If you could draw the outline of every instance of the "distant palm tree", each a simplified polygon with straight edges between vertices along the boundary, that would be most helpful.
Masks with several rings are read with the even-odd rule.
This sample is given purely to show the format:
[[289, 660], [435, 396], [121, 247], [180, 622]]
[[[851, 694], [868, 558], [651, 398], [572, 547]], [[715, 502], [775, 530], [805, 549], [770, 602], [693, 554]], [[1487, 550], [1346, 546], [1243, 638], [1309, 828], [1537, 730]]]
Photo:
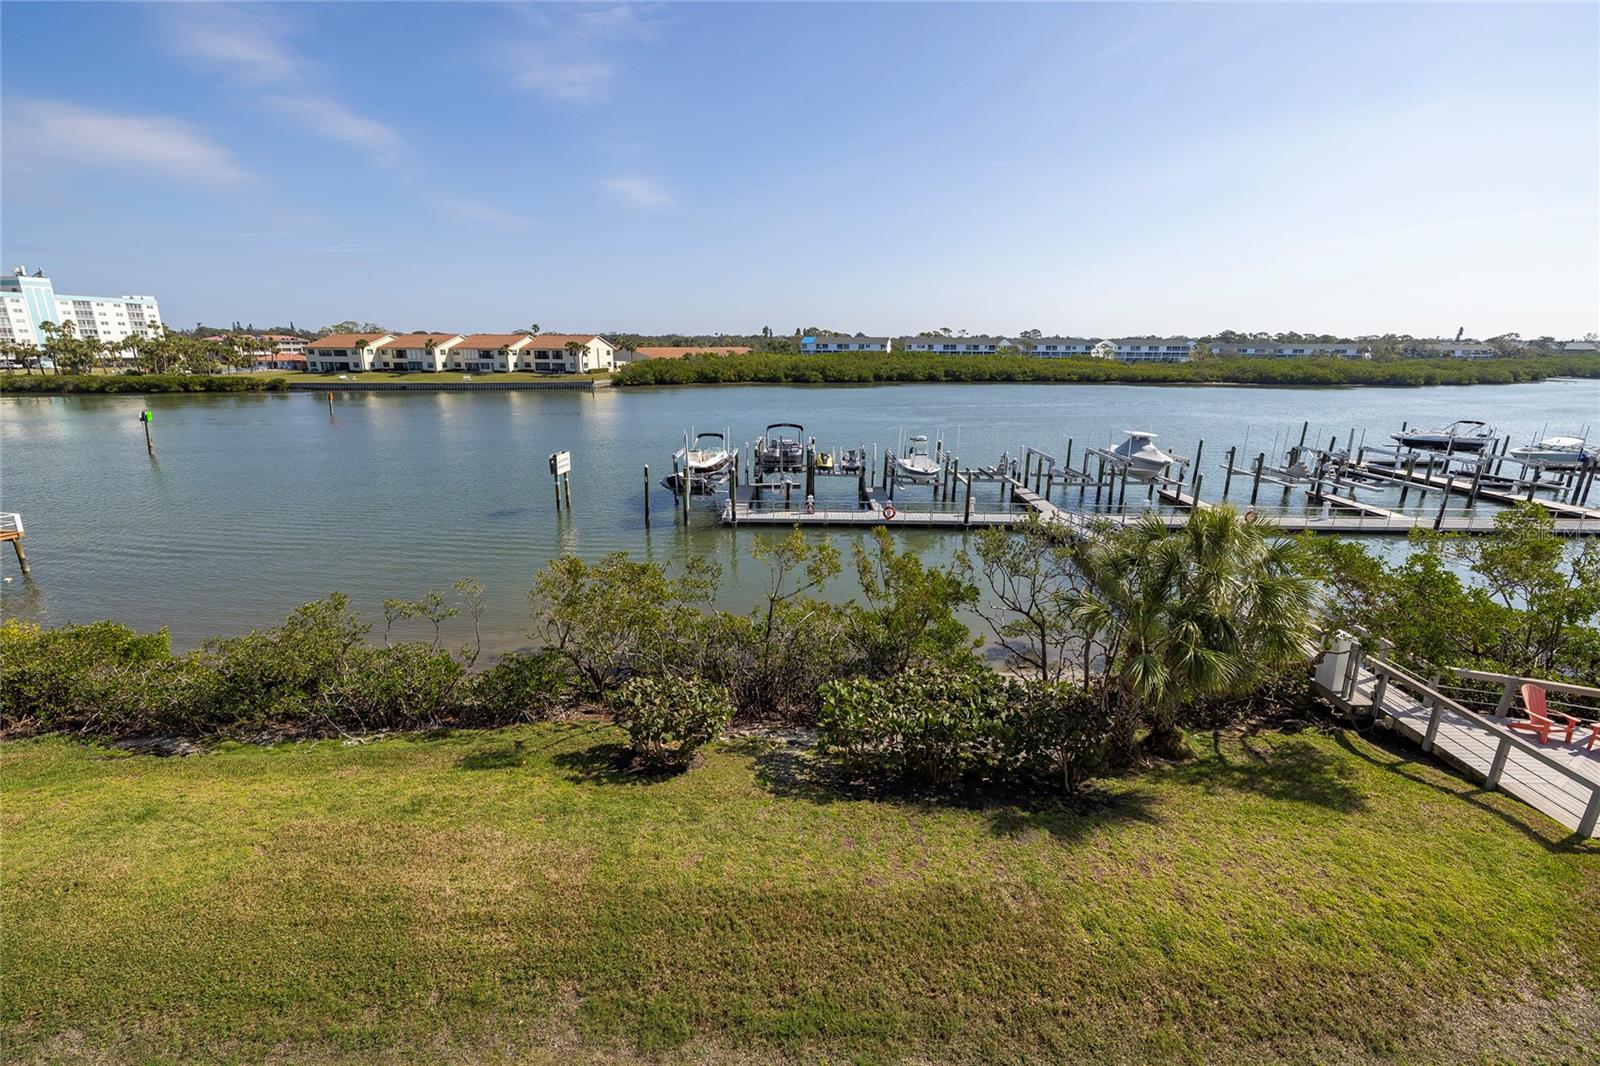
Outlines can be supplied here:
[[569, 359], [575, 368], [581, 369], [581, 358], [579, 353], [586, 351], [586, 345], [578, 341], [567, 341], [565, 347], [569, 355]]

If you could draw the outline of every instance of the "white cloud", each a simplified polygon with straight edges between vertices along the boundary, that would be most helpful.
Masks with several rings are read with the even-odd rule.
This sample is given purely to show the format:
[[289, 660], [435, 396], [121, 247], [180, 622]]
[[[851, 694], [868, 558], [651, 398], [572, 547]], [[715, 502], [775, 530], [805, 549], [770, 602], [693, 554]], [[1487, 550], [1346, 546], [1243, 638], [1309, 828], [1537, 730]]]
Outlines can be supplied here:
[[564, 101], [591, 102], [610, 97], [618, 77], [618, 66], [607, 54], [608, 46], [619, 40], [648, 38], [653, 35], [659, 15], [656, 4], [527, 4], [508, 9], [513, 20], [523, 28], [502, 34], [494, 46], [513, 86]]
[[104, 166], [144, 170], [202, 182], [233, 183], [249, 177], [228, 151], [180, 120], [162, 116], [119, 115], [49, 100], [13, 100], [7, 107], [6, 144], [11, 161], [25, 167]]
[[489, 225], [522, 229], [532, 224], [528, 218], [498, 208], [478, 200], [441, 194], [433, 197], [435, 203], [442, 209], [466, 221], [482, 223]]
[[535, 91], [556, 99], [583, 102], [601, 100], [610, 96], [615, 82], [616, 67], [605, 59], [552, 60], [537, 45], [509, 46], [506, 51], [508, 69], [513, 85], [519, 89]]
[[401, 145], [400, 136], [391, 127], [356, 112], [340, 101], [329, 96], [310, 94], [270, 94], [263, 97], [263, 102], [274, 109], [298, 120], [305, 129], [323, 138], [364, 150], [384, 161], [391, 161]]
[[652, 208], [670, 205], [673, 201], [672, 197], [654, 178], [635, 175], [633, 176], [616, 176], [605, 179], [602, 184], [605, 189], [625, 203], [638, 207]]
[[303, 129], [326, 140], [363, 150], [388, 163], [400, 148], [400, 137], [392, 128], [353, 109], [349, 105], [314, 87], [320, 70], [295, 52], [293, 39], [301, 29], [298, 22], [269, 7], [213, 4], [178, 4], [166, 9], [171, 44], [176, 53], [215, 67], [232, 80], [260, 91], [259, 102], [298, 121]]
[[198, 3], [176, 5], [168, 9], [168, 30], [174, 49], [181, 54], [223, 67], [244, 80], [265, 83], [287, 81], [303, 74], [303, 65], [286, 45], [294, 27], [277, 12], [267, 8]]

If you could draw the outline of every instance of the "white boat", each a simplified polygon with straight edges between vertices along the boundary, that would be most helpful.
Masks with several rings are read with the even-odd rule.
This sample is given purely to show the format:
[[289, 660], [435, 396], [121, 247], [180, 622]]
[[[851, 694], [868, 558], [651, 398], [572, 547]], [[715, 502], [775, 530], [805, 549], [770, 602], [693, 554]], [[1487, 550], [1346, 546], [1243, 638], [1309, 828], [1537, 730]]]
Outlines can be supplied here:
[[695, 477], [708, 477], [724, 470], [732, 462], [732, 452], [728, 449], [725, 434], [720, 432], [702, 432], [696, 436], [691, 446], [675, 453], [674, 458]]
[[940, 471], [938, 463], [934, 457], [929, 454], [928, 439], [924, 434], [911, 437], [904, 455], [895, 458], [895, 471], [897, 480], [915, 483], [932, 483], [938, 476]]
[[1509, 453], [1511, 457], [1523, 462], [1555, 469], [1574, 469], [1583, 465], [1586, 459], [1596, 456], [1595, 452], [1587, 450], [1585, 438], [1572, 436], [1555, 436], [1541, 440], [1536, 444], [1512, 448]]
[[1481, 452], [1497, 438], [1493, 427], [1482, 421], [1462, 419], [1438, 429], [1415, 429], [1392, 434], [1392, 438], [1405, 448], [1451, 452]]
[[1130, 478], [1151, 478], [1159, 476], [1173, 464], [1179, 462], [1178, 458], [1159, 449], [1153, 442], [1156, 434], [1132, 429], [1126, 431], [1128, 439], [1109, 450], [1112, 455], [1126, 464]]

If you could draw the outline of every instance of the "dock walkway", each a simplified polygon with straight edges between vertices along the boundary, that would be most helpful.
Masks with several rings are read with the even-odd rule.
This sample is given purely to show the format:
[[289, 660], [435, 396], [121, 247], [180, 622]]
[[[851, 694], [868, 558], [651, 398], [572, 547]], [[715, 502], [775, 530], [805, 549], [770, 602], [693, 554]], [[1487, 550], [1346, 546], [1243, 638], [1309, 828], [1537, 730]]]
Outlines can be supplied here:
[[[1385, 723], [1397, 733], [1470, 775], [1519, 799], [1584, 838], [1594, 838], [1600, 828], [1600, 745], [1585, 750], [1588, 728], [1579, 728], [1572, 742], [1560, 742], [1556, 735], [1543, 745], [1530, 735], [1507, 728], [1510, 699], [1502, 699], [1499, 713], [1479, 714], [1402, 668], [1367, 654], [1358, 644], [1349, 653], [1331, 652], [1317, 671], [1317, 686], [1344, 710]], [[1551, 689], [1600, 695], [1600, 691], [1529, 678]], [[1524, 679], [1492, 674], [1505, 680], [1507, 691]]]

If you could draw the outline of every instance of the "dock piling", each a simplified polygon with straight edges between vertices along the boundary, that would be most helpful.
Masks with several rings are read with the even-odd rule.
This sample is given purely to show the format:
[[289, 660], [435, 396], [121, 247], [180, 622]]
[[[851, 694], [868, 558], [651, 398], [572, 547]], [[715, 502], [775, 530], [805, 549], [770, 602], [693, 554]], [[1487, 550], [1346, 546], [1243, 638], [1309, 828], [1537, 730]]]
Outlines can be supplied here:
[[650, 473], [648, 464], [645, 464], [643, 470], [643, 483], [644, 521], [647, 529], [650, 525], [651, 518], [650, 513]]
[[1227, 458], [1223, 499], [1225, 502], [1228, 498], [1236, 459], [1237, 449], [1237, 445], [1230, 447]]
[[1258, 453], [1254, 468], [1250, 503], [1253, 508], [1257, 503], [1265, 453]]

